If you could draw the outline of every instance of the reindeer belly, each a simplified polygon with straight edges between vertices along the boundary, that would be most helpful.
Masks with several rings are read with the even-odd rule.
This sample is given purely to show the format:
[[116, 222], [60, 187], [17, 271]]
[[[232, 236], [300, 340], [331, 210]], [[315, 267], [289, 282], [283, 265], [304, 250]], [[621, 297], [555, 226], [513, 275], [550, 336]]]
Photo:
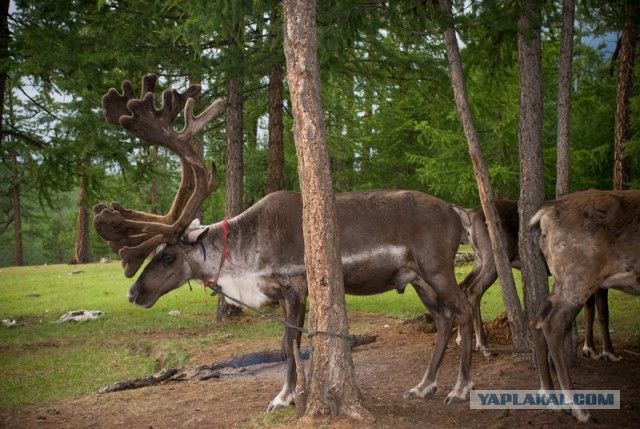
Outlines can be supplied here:
[[383, 246], [365, 251], [348, 253], [342, 256], [345, 293], [355, 295], [371, 295], [385, 292], [395, 289], [403, 289], [416, 275], [415, 271], [408, 267], [407, 256], [408, 252], [405, 246]]

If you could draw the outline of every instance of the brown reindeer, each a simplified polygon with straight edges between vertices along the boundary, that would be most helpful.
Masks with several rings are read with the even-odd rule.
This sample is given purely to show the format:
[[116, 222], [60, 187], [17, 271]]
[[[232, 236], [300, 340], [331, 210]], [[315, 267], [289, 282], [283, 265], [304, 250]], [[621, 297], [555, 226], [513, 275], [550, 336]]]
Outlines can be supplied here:
[[[482, 206], [471, 209], [453, 207], [461, 218], [462, 223], [475, 254], [475, 260], [473, 269], [463, 280], [459, 285], [467, 295], [472, 305], [475, 336], [476, 340], [475, 349], [482, 352], [485, 356], [489, 356], [487, 336], [483, 324], [480, 305], [482, 297], [489, 287], [494, 284], [498, 277], [488, 230]], [[583, 351], [584, 356], [597, 360], [616, 361], [620, 359], [615, 353], [610, 337], [609, 326], [608, 289], [599, 289], [584, 305], [584, 321], [585, 331]], [[521, 269], [518, 240], [519, 234], [519, 222], [518, 205], [516, 201], [508, 200], [496, 200], [495, 204], [500, 220], [500, 225], [508, 257], [512, 268]], [[593, 328], [596, 305], [603, 342], [603, 354], [598, 354], [595, 350], [593, 335]]]
[[[574, 387], [571, 381], [563, 350], [563, 340], [577, 314], [590, 297], [599, 289], [616, 289], [634, 295], [640, 295], [640, 191], [604, 191], [591, 190], [572, 194], [544, 204], [532, 218], [531, 225], [539, 225], [541, 231], [540, 246], [554, 280], [555, 287], [541, 310], [531, 323], [542, 390], [553, 390], [553, 385], [547, 353], [551, 358], [561, 388], [569, 398]], [[594, 420], [589, 412], [576, 406], [571, 413], [582, 422]]]
[[[195, 159], [188, 140], [205, 125], [205, 117], [213, 116], [217, 103], [195, 118], [192, 113], [193, 101], [175, 92], [164, 91], [161, 110], [155, 109], [150, 78], [145, 76], [141, 98], [136, 100], [130, 82], [123, 83], [123, 96], [111, 89], [103, 98], [106, 118], [118, 117], [118, 122], [141, 139], [169, 148], [180, 155], [183, 162], [183, 181], [170, 214], [163, 218], [125, 209], [118, 205], [96, 207], [95, 228], [122, 258], [126, 276], [132, 277], [149, 253], [161, 243], [167, 244], [150, 261], [128, 292], [128, 301], [144, 307], [151, 307], [163, 295], [193, 279], [218, 284], [225, 295], [256, 307], [268, 301], [280, 302], [286, 322], [296, 327], [303, 327], [307, 293], [302, 226], [302, 202], [299, 193], [279, 192], [268, 195], [239, 216], [207, 226], [194, 222], [195, 214], [210, 191], [213, 181], [200, 158]], [[437, 336], [431, 360], [422, 381], [405, 394], [405, 398], [424, 397], [437, 391], [436, 379], [455, 318], [462, 330], [462, 348], [457, 383], [444, 402], [453, 403], [466, 400], [471, 387], [471, 306], [455, 282], [454, 259], [461, 231], [460, 221], [449, 204], [420, 192], [383, 190], [337, 194], [336, 206], [345, 290], [349, 294], [368, 295], [394, 290], [403, 291], [409, 282], [436, 320]], [[294, 347], [299, 347], [301, 335], [299, 329], [285, 328], [282, 345], [287, 365], [284, 386], [268, 406], [268, 411], [292, 404], [296, 382]], [[171, 129], [173, 114], [181, 104], [185, 105], [185, 130], [178, 133]]]

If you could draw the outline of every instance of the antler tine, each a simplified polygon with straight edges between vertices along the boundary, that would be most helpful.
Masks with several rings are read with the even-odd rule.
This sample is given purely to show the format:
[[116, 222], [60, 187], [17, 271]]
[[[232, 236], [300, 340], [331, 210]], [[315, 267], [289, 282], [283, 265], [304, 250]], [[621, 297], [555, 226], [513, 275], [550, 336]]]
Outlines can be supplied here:
[[[190, 142], [214, 117], [219, 115], [225, 106], [223, 100], [217, 100], [196, 117], [192, 112], [195, 102], [192, 97], [201, 91], [201, 85], [190, 85], [183, 94], [175, 90], [165, 90], [162, 94], [162, 105], [156, 109], [153, 90], [158, 76], [149, 74], [142, 79], [142, 94], [137, 99], [130, 80], [122, 83], [122, 95], [112, 88], [103, 98], [104, 115], [110, 123], [117, 123], [148, 144], [162, 146], [179, 155], [182, 167], [182, 180], [171, 209], [166, 215], [162, 216], [127, 209], [114, 202], [111, 207], [99, 205], [94, 208], [94, 227], [103, 238], [107, 239], [112, 250], [120, 255], [126, 277], [133, 277], [150, 252], [162, 243], [175, 243], [194, 218], [215, 185], [215, 164], [209, 172], [200, 154], [195, 151]], [[179, 133], [170, 125], [180, 112], [184, 111], [184, 128]]]
[[[132, 84], [128, 79], [121, 84], [122, 92], [121, 96], [116, 89], [112, 88], [103, 96], [102, 102], [104, 110], [104, 115], [108, 122], [119, 126], [121, 117], [131, 115], [127, 105], [128, 101], [135, 98], [135, 92]], [[141, 98], [148, 93], [153, 93], [157, 79], [157, 75], [153, 74], [147, 74], [142, 79], [142, 89]]]
[[185, 138], [190, 140], [199, 132], [212, 120], [221, 113], [225, 106], [224, 100], [220, 99], [215, 100], [211, 105], [197, 116], [193, 115], [193, 110], [195, 102], [193, 98], [187, 100], [184, 110], [185, 122], [185, 126], [181, 133], [184, 133]]

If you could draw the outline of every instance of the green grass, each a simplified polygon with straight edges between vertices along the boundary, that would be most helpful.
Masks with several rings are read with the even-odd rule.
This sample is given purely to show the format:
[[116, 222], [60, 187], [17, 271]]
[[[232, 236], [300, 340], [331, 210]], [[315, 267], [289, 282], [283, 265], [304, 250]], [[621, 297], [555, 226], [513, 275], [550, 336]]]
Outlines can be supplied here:
[[[265, 347], [264, 342], [253, 344], [256, 339], [271, 341], [277, 348], [283, 328], [274, 321], [248, 313], [243, 320], [219, 324], [215, 322], [216, 300], [203, 291], [202, 284], [194, 283], [192, 292], [187, 285], [162, 297], [154, 307], [146, 309], [131, 305], [125, 297], [132, 280], [124, 278], [119, 263], [75, 266], [59, 265], [0, 269], [0, 318], [14, 320], [22, 325], [11, 328], [0, 327], [0, 410], [11, 410], [33, 404], [41, 404], [78, 397], [120, 380], [145, 376], [162, 368], [185, 366], [212, 348], [225, 347], [241, 353], [259, 350]], [[414, 318], [425, 311], [413, 288], [408, 287], [403, 295], [393, 292], [367, 297], [347, 296], [348, 310], [381, 314], [399, 319]], [[611, 320], [615, 332], [613, 339], [637, 335], [640, 328], [637, 319], [640, 300], [614, 291], [610, 295]], [[482, 308], [484, 321], [492, 320], [504, 310], [499, 287], [494, 286], [483, 297]], [[66, 312], [82, 309], [104, 311], [103, 318], [83, 323], [55, 323]], [[461, 280], [472, 268], [468, 266], [456, 267], [457, 280]], [[268, 308], [276, 317], [281, 315], [280, 309]], [[168, 315], [173, 309], [181, 313], [177, 316]], [[80, 274], [69, 274], [76, 269], [82, 270]], [[518, 284], [520, 272], [514, 271]]]

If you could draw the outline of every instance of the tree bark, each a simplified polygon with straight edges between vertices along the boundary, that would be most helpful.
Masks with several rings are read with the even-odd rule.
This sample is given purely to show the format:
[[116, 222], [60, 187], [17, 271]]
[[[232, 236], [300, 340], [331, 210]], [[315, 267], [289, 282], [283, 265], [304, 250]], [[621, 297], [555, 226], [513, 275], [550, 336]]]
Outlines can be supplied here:
[[520, 97], [519, 103], [520, 107], [519, 124], [520, 182], [519, 215], [520, 220], [519, 243], [520, 258], [522, 262], [522, 280], [526, 319], [530, 320], [538, 313], [549, 293], [546, 265], [538, 246], [540, 235], [539, 229], [532, 229], [529, 224], [531, 218], [544, 201], [544, 185], [542, 147], [542, 121], [543, 97], [540, 25], [540, 2], [536, 0], [520, 0], [520, 16], [518, 20], [518, 34], [517, 39], [518, 53]]
[[[559, 63], [558, 90], [557, 133], [556, 192], [555, 196], [558, 198], [569, 193], [570, 151], [570, 125], [572, 74], [573, 40], [574, 30], [575, 0], [563, 0], [562, 15], [563, 19]], [[573, 366], [577, 363], [576, 351], [579, 340], [578, 328], [574, 319], [570, 334], [565, 338], [564, 347], [568, 365]]]
[[[74, 252], [71, 263], [74, 264], [82, 264], [90, 262], [91, 258], [89, 234], [89, 208], [86, 199], [85, 179], [82, 175], [80, 179], [78, 197], [78, 211], [76, 229], [76, 237], [74, 249]], [[86, 168], [86, 163], [84, 160], [81, 165]]]
[[563, 18], [559, 64], [558, 91], [557, 132], [556, 198], [569, 193], [570, 142], [570, 124], [571, 88], [574, 23], [575, 0], [563, 0], [562, 15]]
[[[243, 212], [244, 158], [244, 131], [243, 112], [244, 108], [243, 83], [243, 76], [233, 75], [228, 80], [228, 96], [226, 121], [227, 137], [226, 160], [226, 217], [231, 218]], [[242, 311], [239, 307], [229, 304], [223, 297], [219, 295], [216, 320], [220, 322], [238, 316]], [[239, 39], [239, 30], [237, 30], [232, 45], [232, 50], [235, 54], [234, 62], [243, 64], [243, 54], [238, 45], [242, 43]]]
[[[291, 95], [294, 123], [294, 134], [303, 206], [303, 235], [305, 246], [305, 265], [310, 299], [309, 322], [310, 331], [333, 332], [347, 337], [348, 330], [342, 270], [333, 190], [329, 169], [329, 161], [321, 96], [320, 79], [317, 56], [316, 0], [284, 0], [284, 46], [287, 68], [287, 77]], [[312, 360], [306, 413], [307, 417], [336, 416], [348, 416], [359, 419], [371, 418], [369, 413], [363, 408], [359, 389], [355, 381], [355, 373], [348, 339], [338, 336], [318, 334], [310, 338]]]
[[[492, 190], [488, 172], [475, 127], [466, 92], [462, 63], [454, 28], [449, 26], [444, 32], [451, 79], [456, 105], [468, 143], [469, 151], [477, 182], [481, 203], [484, 211], [501, 288], [504, 304], [507, 310], [507, 315], [512, 335], [512, 341], [515, 349], [523, 349], [527, 347], [527, 338], [521, 305], [518, 296], [509, 260], [505, 250], [504, 241], [499, 224], [499, 217], [495, 205], [495, 198]], [[439, 0], [441, 10], [452, 20], [451, 0]]]
[[269, 120], [268, 124], [269, 132], [268, 155], [268, 177], [265, 191], [267, 194], [284, 189], [284, 136], [283, 113], [283, 66], [280, 61], [276, 61], [271, 67], [269, 75], [269, 103], [268, 108]]
[[[0, 0], [0, 54], [2, 58], [8, 58], [9, 45], [10, 41], [10, 31], [8, 23], [9, 8], [10, 0]], [[8, 74], [8, 62], [3, 62], [0, 66], [0, 147], [4, 139], [4, 104], [5, 94], [7, 90]]]
[[15, 266], [24, 266], [23, 236], [22, 236], [20, 186], [20, 180], [19, 176], [17, 155], [15, 152], [11, 152], [12, 179], [11, 194], [13, 214], [14, 234], [14, 262]]
[[241, 77], [230, 77], [228, 86], [229, 90], [226, 121], [227, 133], [226, 164], [226, 216], [230, 218], [240, 214], [243, 210], [243, 192], [244, 160], [243, 151], [244, 147], [243, 134], [243, 82]]
[[613, 180], [613, 190], [621, 190], [627, 188], [630, 177], [630, 168], [629, 163], [624, 154], [624, 147], [631, 134], [630, 125], [630, 98], [632, 94], [634, 57], [637, 35], [636, 17], [637, 11], [636, 0], [624, 0], [624, 27], [622, 32], [620, 54], [618, 66], [618, 85], [616, 101]]

